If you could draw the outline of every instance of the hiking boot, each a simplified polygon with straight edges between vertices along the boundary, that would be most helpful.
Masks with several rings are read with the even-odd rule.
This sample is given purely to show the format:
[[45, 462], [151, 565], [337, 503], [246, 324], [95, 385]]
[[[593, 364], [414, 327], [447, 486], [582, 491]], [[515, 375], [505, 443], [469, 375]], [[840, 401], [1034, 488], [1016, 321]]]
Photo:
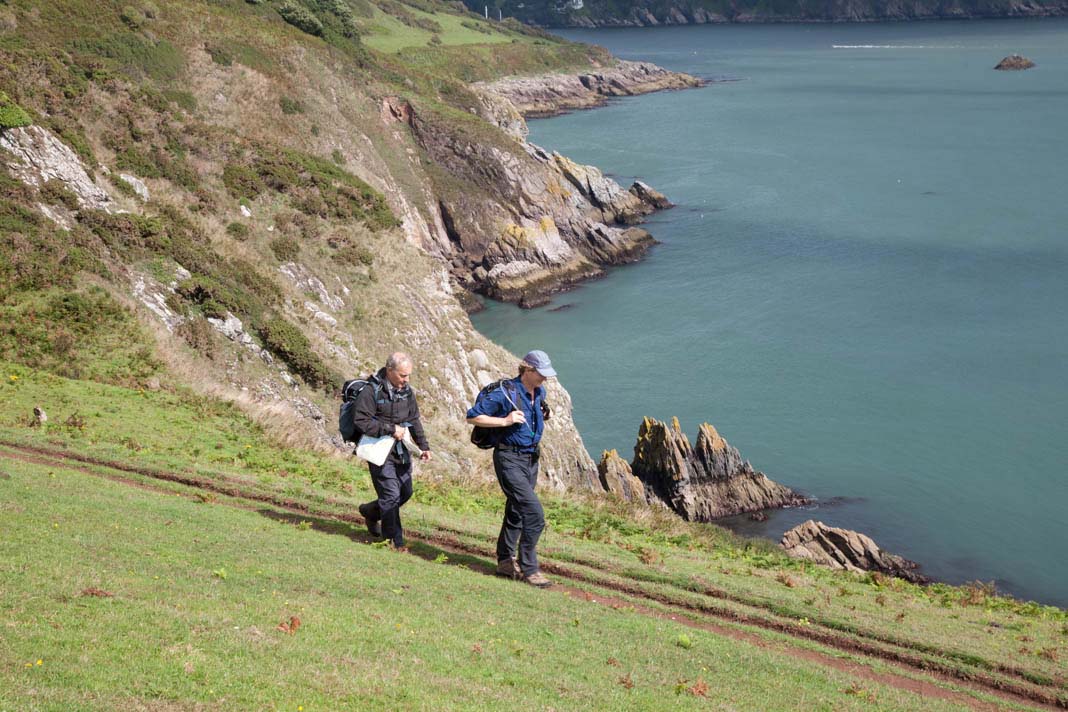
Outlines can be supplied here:
[[366, 503], [359, 505], [358, 510], [361, 516], [365, 517], [365, 523], [368, 531], [374, 538], [382, 538], [382, 532], [380, 520], [371, 516], [370, 513], [373, 503]]
[[533, 586], [540, 588], [546, 588], [552, 585], [551, 580], [546, 577], [539, 571], [532, 574], [521, 577], [523, 581]]
[[516, 559], [514, 558], [499, 560], [495, 571], [495, 575], [515, 580], [521, 578], [522, 575]]

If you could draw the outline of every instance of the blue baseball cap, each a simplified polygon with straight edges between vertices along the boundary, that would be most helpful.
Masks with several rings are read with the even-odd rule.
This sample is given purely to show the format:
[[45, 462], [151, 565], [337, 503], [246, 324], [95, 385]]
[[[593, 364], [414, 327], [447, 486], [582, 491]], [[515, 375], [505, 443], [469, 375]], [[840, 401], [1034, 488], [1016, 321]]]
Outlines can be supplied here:
[[554, 377], [558, 374], [552, 367], [551, 362], [548, 356], [544, 351], [538, 350], [533, 350], [526, 354], [523, 359], [523, 363], [537, 370], [539, 374], [547, 378]]

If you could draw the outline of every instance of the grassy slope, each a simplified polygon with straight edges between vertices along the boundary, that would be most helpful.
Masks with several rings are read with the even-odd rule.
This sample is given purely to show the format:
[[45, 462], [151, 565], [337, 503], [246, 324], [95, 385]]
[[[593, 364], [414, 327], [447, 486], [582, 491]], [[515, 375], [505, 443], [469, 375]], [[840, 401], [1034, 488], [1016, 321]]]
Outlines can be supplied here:
[[[705, 682], [712, 698], [740, 709], [791, 709], [804, 697], [812, 708], [859, 709], [873, 697], [886, 709], [938, 709], [937, 703], [753, 646], [622, 611], [594, 607], [431, 561], [441, 552], [420, 544], [412, 558], [367, 545], [360, 530], [330, 518], [347, 515], [371, 493], [365, 473], [352, 462], [280, 447], [236, 410], [181, 391], [140, 391], [70, 380], [8, 364], [2, 370], [0, 440], [230, 483], [254, 494], [304, 502], [315, 514], [296, 517], [255, 501], [241, 501], [127, 473], [126, 477], [182, 496], [163, 495], [91, 477], [70, 464], [32, 464], [13, 459], [19, 450], [0, 446], [0, 507], [6, 525], [0, 560], [0, 709], [109, 709], [159, 699], [277, 709], [354, 707], [373, 698], [403, 708], [495, 708], [520, 690], [536, 707], [655, 708], [667, 698], [685, 705], [705, 702], [674, 688], [680, 680]], [[610, 505], [546, 496], [549, 530], [541, 546], [547, 563], [611, 584], [620, 582], [675, 603], [710, 604], [818, 630], [846, 630], [906, 643], [918, 654], [984, 672], [1011, 665], [1051, 689], [1064, 691], [1063, 656], [1068, 653], [1068, 617], [1060, 610], [993, 597], [976, 588], [916, 587], [883, 579], [841, 575], [787, 559], [766, 546], [736, 540], [715, 527], [683, 523]], [[489, 553], [498, 522], [499, 495], [490, 489], [462, 490], [418, 477], [416, 498], [406, 509], [408, 526], [418, 538], [444, 534]], [[51, 419], [43, 429], [25, 427], [33, 404], [43, 404]], [[293, 614], [304, 624], [291, 638], [274, 628]], [[117, 594], [106, 600], [78, 595], [89, 586]], [[449, 555], [453, 564], [488, 565], [490, 561]], [[711, 588], [727, 596], [714, 599], [694, 592]], [[241, 512], [220, 505], [232, 502], [249, 508]], [[678, 646], [682, 634], [693, 646]]]

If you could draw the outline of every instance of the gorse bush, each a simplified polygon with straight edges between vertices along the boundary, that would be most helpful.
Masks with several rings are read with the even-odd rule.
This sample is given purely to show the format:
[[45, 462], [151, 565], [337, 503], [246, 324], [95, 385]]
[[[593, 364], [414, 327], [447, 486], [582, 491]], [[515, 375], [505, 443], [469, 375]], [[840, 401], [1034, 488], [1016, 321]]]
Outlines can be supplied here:
[[324, 30], [322, 22], [310, 11], [304, 7], [291, 0], [286, 0], [277, 9], [278, 12], [285, 21], [290, 24], [306, 33], [316, 36], [322, 36]]
[[282, 262], [288, 262], [296, 260], [300, 252], [300, 245], [298, 241], [292, 237], [287, 235], [280, 235], [270, 241], [269, 245], [272, 251], [278, 260]]
[[282, 359], [290, 368], [310, 385], [317, 388], [335, 388], [340, 386], [343, 377], [328, 368], [313, 350], [308, 340], [298, 328], [280, 316], [268, 317], [257, 329], [267, 348]]
[[306, 112], [304, 105], [298, 100], [288, 97], [280, 97], [279, 104], [282, 112], [287, 115], [302, 114]]
[[0, 90], [0, 130], [13, 128], [31, 125], [33, 123], [31, 118], [28, 113], [17, 104], [5, 93]]
[[255, 199], [268, 189], [292, 195], [293, 207], [306, 215], [347, 220], [361, 220], [373, 230], [383, 230], [401, 224], [390, 209], [383, 195], [363, 181], [329, 160], [289, 149], [275, 150], [263, 147], [254, 156], [230, 161], [224, 168], [223, 181], [231, 195], [237, 198]]

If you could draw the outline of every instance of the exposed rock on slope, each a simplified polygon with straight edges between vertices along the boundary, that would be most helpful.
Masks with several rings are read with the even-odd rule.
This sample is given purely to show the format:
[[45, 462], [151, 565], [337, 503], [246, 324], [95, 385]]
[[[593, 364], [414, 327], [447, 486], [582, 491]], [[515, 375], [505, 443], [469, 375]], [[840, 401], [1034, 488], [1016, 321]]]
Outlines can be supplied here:
[[817, 521], [809, 520], [784, 533], [781, 544], [788, 555], [834, 568], [857, 572], [878, 571], [916, 583], [927, 583], [929, 579], [916, 571], [919, 565], [902, 557], [884, 552], [869, 536], [850, 530], [831, 527]]
[[49, 181], [56, 180], [60, 182], [77, 197], [80, 206], [96, 209], [109, 209], [111, 205], [111, 196], [92, 180], [76, 153], [45, 129], [39, 126], [32, 125], [0, 131], [0, 147], [9, 152], [6, 162], [13, 175], [29, 185], [38, 187]]
[[739, 513], [804, 503], [804, 498], [786, 487], [773, 482], [762, 473], [757, 471], [707, 423], [701, 425], [695, 447], [691, 447], [676, 418], [671, 425], [645, 417], [639, 431], [632, 468], [634, 475], [645, 484], [646, 489], [687, 520], [707, 521]]
[[620, 60], [617, 65], [595, 72], [576, 74], [549, 74], [530, 77], [514, 77], [475, 86], [508, 99], [522, 115], [529, 117], [542, 117], [555, 115], [576, 109], [590, 108], [604, 104], [609, 98], [634, 95], [669, 89], [678, 89], [702, 86], [702, 81], [692, 76], [666, 70], [652, 63]]

